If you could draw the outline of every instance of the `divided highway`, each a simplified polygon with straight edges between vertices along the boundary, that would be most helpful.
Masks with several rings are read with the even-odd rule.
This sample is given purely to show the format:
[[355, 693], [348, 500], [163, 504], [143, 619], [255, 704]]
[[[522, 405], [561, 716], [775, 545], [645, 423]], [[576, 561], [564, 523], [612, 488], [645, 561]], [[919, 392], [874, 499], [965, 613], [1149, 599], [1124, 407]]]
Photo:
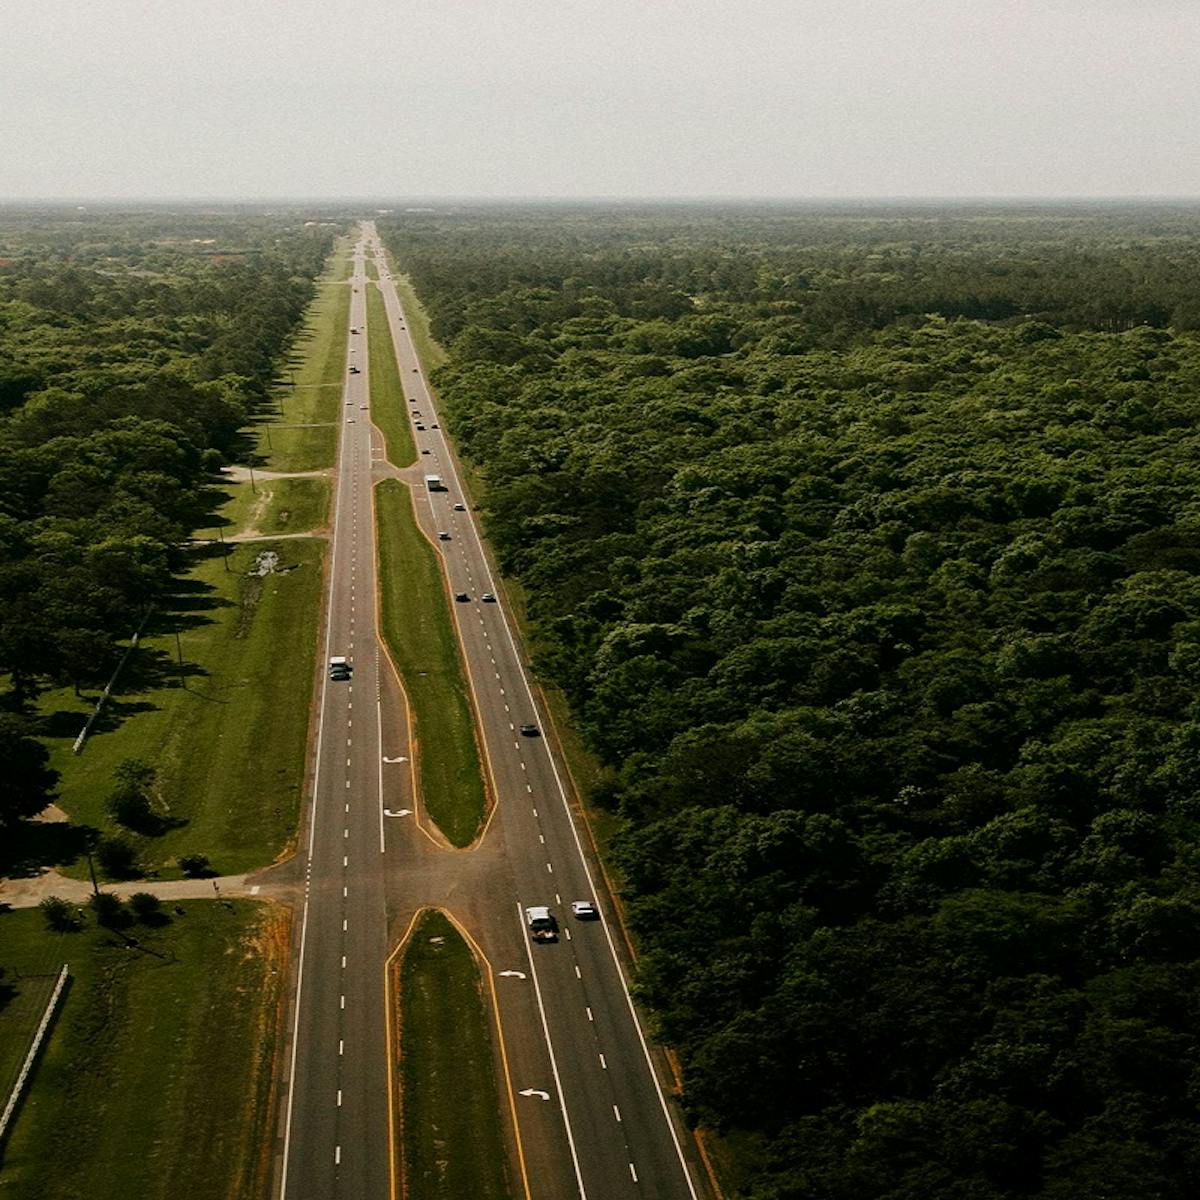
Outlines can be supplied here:
[[[326, 655], [344, 653], [355, 663], [351, 684], [323, 683], [289, 1086], [285, 1097], [282, 1200], [318, 1197], [386, 1197], [391, 1186], [384, 962], [414, 913], [427, 904], [447, 909], [481, 949], [495, 989], [516, 1174], [513, 1193], [543, 1200], [693, 1199], [710, 1194], [695, 1164], [695, 1147], [665, 1090], [670, 1083], [662, 1054], [646, 1044], [620, 966], [615, 930], [547, 741], [519, 733], [524, 722], [544, 727], [474, 519], [464, 508], [459, 471], [442, 432], [376, 232], [365, 222], [356, 251], [353, 286], [349, 359], [364, 373], [347, 376], [337, 485]], [[449, 589], [470, 596], [454, 606], [494, 802], [493, 814], [474, 848], [450, 851], [428, 826], [412, 788], [403, 693], [376, 641], [373, 479], [397, 475], [411, 486], [419, 523], [443, 559]], [[384, 463], [381, 439], [367, 423], [366, 325], [364, 254], [374, 255], [414, 430], [419, 455], [413, 465]], [[522, 907], [545, 904], [557, 914], [562, 936], [555, 944], [531, 944], [523, 924]], [[603, 919], [579, 923], [569, 913], [573, 899], [598, 900]], [[429, 492], [422, 481], [428, 472], [442, 476], [448, 490]]]

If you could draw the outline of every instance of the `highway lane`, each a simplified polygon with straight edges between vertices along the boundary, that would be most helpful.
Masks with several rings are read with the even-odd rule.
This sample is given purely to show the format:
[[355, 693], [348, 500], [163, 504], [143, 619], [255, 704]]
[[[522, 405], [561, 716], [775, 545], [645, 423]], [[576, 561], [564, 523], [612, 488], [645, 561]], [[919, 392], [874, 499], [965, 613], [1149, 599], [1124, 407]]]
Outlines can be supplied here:
[[[347, 335], [347, 370], [338, 419], [341, 423], [325, 620], [324, 659], [342, 653], [354, 664], [350, 683], [330, 682], [322, 662], [316, 754], [307, 843], [297, 989], [293, 1004], [279, 1194], [286, 1200], [389, 1196], [389, 1118], [383, 964], [388, 953], [380, 785], [379, 655], [375, 624], [375, 561], [371, 491], [371, 427], [367, 418], [366, 279], [361, 239], [354, 252], [350, 324], [363, 332]], [[279, 703], [304, 702], [301, 697], [279, 697]]]
[[[419, 448], [429, 448], [407, 476], [414, 485], [418, 518], [443, 556], [452, 590], [468, 592], [470, 601], [453, 604], [499, 810], [485, 839], [502, 838], [503, 856], [485, 885], [491, 902], [485, 910], [475, 909], [475, 934], [495, 969], [523, 970], [528, 979], [500, 990], [501, 1014], [516, 1087], [535, 1086], [551, 1093], [551, 1102], [523, 1101], [517, 1110], [523, 1143], [531, 1161], [529, 1188], [537, 1200], [577, 1195], [599, 1200], [641, 1197], [682, 1200], [701, 1194], [691, 1140], [663, 1091], [670, 1081], [661, 1054], [647, 1046], [622, 974], [612, 921], [581, 923], [569, 916], [572, 899], [601, 899], [557, 768], [545, 738], [521, 736], [521, 723], [543, 724], [503, 604], [480, 601], [483, 592], [499, 593], [472, 514], [453, 509], [463, 495], [458, 469], [439, 424], [374, 227], [367, 223], [364, 238], [377, 263], [410, 410], [419, 412], [426, 431], [413, 433]], [[550, 904], [562, 925], [562, 940], [552, 945], [530, 945], [522, 925], [522, 906]], [[567, 1152], [548, 1155], [542, 1169], [531, 1165], [553, 1127], [554, 1104]], [[449, 490], [430, 494], [419, 482], [423, 473], [440, 473]], [[450, 533], [450, 541], [435, 540], [438, 530]], [[521, 961], [514, 959], [519, 938]]]

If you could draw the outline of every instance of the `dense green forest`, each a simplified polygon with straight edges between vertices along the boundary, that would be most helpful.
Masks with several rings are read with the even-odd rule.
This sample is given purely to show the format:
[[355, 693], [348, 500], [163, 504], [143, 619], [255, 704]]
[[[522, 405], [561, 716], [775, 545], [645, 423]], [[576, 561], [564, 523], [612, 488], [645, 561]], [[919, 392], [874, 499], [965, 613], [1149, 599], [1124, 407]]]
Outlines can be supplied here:
[[753, 1200], [1190, 1198], [1200, 1186], [1200, 909], [1196, 841], [1200, 816], [1200, 296], [1200, 208], [1093, 206], [1050, 208], [472, 209], [398, 217], [382, 228], [452, 357], [436, 377], [457, 440], [485, 477], [487, 522], [504, 567], [525, 585], [543, 674], [561, 684], [608, 776], [593, 798], [622, 817], [617, 853], [641, 953], [639, 989], [683, 1063], [687, 1112], [736, 1148], [738, 1194]]
[[171, 588], [186, 559], [186, 540], [212, 507], [214, 473], [237, 447], [240, 429], [263, 401], [332, 243], [334, 229], [293, 213], [24, 210], [0, 210], [0, 675], [8, 683], [0, 697], [0, 824], [39, 812], [54, 787], [44, 748], [30, 737], [29, 701], [46, 682], [98, 683], [113, 669], [118, 645]]

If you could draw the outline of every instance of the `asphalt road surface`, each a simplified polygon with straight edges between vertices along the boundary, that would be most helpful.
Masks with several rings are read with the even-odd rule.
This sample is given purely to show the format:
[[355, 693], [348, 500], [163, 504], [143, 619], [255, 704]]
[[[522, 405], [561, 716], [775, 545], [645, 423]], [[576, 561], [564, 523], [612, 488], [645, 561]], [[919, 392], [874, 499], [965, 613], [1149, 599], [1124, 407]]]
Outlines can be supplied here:
[[[408, 326], [372, 223], [364, 224], [355, 254], [348, 359], [363, 373], [347, 375], [337, 476], [326, 655], [345, 654], [355, 665], [351, 684], [324, 681], [306, 862], [304, 911], [288, 1085], [285, 1096], [281, 1193], [285, 1200], [388, 1197], [395, 1182], [391, 1163], [384, 964], [415, 913], [428, 904], [446, 909], [473, 940], [486, 961], [502, 1056], [498, 1063], [515, 1194], [536, 1200], [692, 1200], [710, 1194], [670, 1089], [662, 1052], [646, 1043], [620, 967], [625, 952], [584, 833], [573, 816], [549, 739], [520, 735], [523, 722], [546, 729], [472, 513], [453, 507], [464, 499], [457, 469], [408, 333]], [[465, 851], [451, 851], [425, 817], [411, 780], [414, 779], [402, 688], [377, 644], [372, 483], [387, 475], [402, 478], [412, 489], [418, 521], [444, 560], [448, 603], [452, 603], [478, 720], [493, 809], [477, 844]], [[381, 438], [360, 406], [368, 402], [364, 254], [375, 255], [419, 455], [412, 464], [387, 464]], [[549, 905], [561, 925], [560, 941], [531, 944], [521, 914], [526, 905]], [[576, 899], [596, 900], [602, 919], [585, 923], [571, 917], [570, 904]], [[425, 474], [440, 474], [447, 490], [429, 491]], [[467, 603], [452, 602], [449, 593], [467, 592]]]

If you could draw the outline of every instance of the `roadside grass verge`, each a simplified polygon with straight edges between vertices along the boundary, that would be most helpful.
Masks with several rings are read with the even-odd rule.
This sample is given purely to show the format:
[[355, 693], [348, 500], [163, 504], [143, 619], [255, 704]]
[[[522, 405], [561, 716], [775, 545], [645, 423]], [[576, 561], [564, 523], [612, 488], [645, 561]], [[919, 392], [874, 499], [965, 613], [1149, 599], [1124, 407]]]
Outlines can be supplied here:
[[[228, 481], [221, 483], [221, 492], [230, 496], [215, 514], [223, 525], [224, 535], [293, 533], [322, 529], [327, 525], [330, 499], [330, 481], [321, 477], [258, 479], [253, 490], [248, 481], [238, 482]], [[197, 533], [203, 537], [208, 531], [201, 529]]]
[[[306, 770], [306, 749], [326, 546], [323, 539], [228, 545], [228, 572], [218, 552], [206, 554], [180, 583], [172, 611], [153, 615], [141, 646], [134, 651], [101, 718], [80, 755], [72, 755], [71, 744], [93, 702], [75, 697], [69, 688], [44, 693], [39, 700], [43, 735], [61, 779], [59, 804], [74, 820], [114, 833], [117, 829], [105, 810], [116, 766], [125, 759], [140, 758], [156, 768], [155, 797], [172, 827], [156, 835], [135, 838], [143, 865], [165, 878], [177, 875], [174, 859], [192, 853], [206, 854], [219, 873], [238, 873], [271, 863], [294, 836]], [[281, 571], [260, 579], [245, 574], [264, 550], [278, 552]], [[86, 868], [77, 861], [67, 872], [82, 877]], [[185, 686], [181, 686], [177, 655], [181, 651]]]
[[404, 683], [411, 712], [413, 741], [421, 795], [427, 812], [453, 845], [463, 847], [473, 840], [486, 815], [486, 798], [474, 728], [474, 717], [444, 579], [436, 552], [417, 527], [410, 490], [398, 480], [382, 480], [375, 488], [378, 539], [381, 628], [385, 642]]
[[123, 932], [139, 944], [91, 924], [79, 933], [50, 934], [36, 909], [0, 913], [0, 960], [7, 977], [55, 970], [68, 961], [72, 980], [7, 1142], [0, 1171], [0, 1195], [13, 1200], [172, 1200], [185, 1193], [190, 1200], [267, 1197], [270, 1188], [273, 1068], [288, 947], [287, 910], [244, 901], [228, 905], [195, 900], [183, 903], [184, 914], [155, 927], [136, 923]]
[[384, 435], [388, 460], [397, 467], [407, 466], [415, 460], [416, 452], [401, 379], [383, 297], [376, 286], [368, 289], [368, 342], [371, 419]]
[[279, 471], [303, 471], [333, 466], [346, 360], [346, 338], [351, 290], [339, 275], [341, 260], [336, 254], [321, 279], [287, 363], [282, 369], [288, 381], [277, 393], [277, 411], [271, 416], [269, 433], [261, 427], [256, 428], [255, 456], [265, 467]]
[[401, 1105], [401, 1154], [407, 1195], [427, 1200], [511, 1200], [513, 1193], [507, 1178], [505, 1141], [490, 1024], [480, 971], [466, 942], [444, 914], [430, 909], [421, 916], [405, 949], [399, 969], [399, 1004]]
[[428, 316], [409, 277], [397, 271], [394, 261], [389, 253], [387, 259], [407, 320], [408, 328], [424, 370], [428, 373], [448, 360], [447, 352], [432, 336]]

